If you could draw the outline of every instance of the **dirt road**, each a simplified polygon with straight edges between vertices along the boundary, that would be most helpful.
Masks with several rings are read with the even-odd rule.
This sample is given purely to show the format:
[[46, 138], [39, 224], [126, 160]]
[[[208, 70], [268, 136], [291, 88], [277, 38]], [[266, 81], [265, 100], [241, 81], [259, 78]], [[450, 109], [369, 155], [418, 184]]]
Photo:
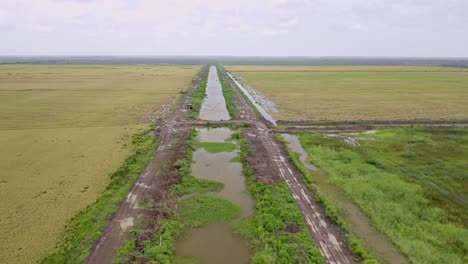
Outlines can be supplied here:
[[151, 217], [159, 219], [163, 217], [164, 211], [158, 209], [158, 204], [167, 202], [165, 198], [169, 191], [170, 186], [180, 180], [177, 171], [174, 165], [185, 153], [186, 139], [191, 127], [190, 123], [185, 124], [184, 121], [188, 121], [188, 115], [183, 107], [188, 101], [199, 83], [195, 83], [191, 89], [186, 94], [175, 111], [158, 123], [160, 130], [156, 135], [159, 139], [160, 143], [149, 164], [142, 174], [138, 178], [126, 198], [121, 204], [119, 209], [112, 217], [99, 240], [94, 243], [89, 256], [84, 263], [91, 264], [103, 264], [112, 263], [116, 255], [117, 251], [123, 244], [126, 232], [131, 230], [135, 224], [142, 222], [143, 217], [148, 217], [147, 212], [139, 207], [143, 203], [151, 202], [155, 208], [151, 213]]
[[[251, 106], [235, 87], [231, 79], [226, 75], [228, 81], [236, 92], [238, 96], [238, 108], [242, 120], [247, 120], [251, 122], [252, 127], [246, 130], [244, 136], [252, 142], [256, 142], [257, 148], [256, 155], [264, 155], [263, 159], [268, 168], [267, 175], [258, 175], [257, 171], [254, 173], [259, 177], [266, 177], [267, 179], [262, 181], [268, 182], [278, 177], [286, 182], [291, 192], [299, 207], [311, 234], [313, 237], [322, 255], [328, 263], [356, 263], [356, 260], [342, 239], [340, 233], [339, 228], [331, 223], [326, 216], [323, 207], [315, 202], [313, 194], [308, 190], [303, 181], [300, 173], [289, 160], [287, 154], [284, 144], [277, 142], [273, 132], [269, 127], [269, 123], [261, 119], [256, 115]], [[254, 169], [263, 164], [250, 164]], [[268, 158], [265, 162], [264, 158]], [[277, 174], [277, 176], [271, 174]]]

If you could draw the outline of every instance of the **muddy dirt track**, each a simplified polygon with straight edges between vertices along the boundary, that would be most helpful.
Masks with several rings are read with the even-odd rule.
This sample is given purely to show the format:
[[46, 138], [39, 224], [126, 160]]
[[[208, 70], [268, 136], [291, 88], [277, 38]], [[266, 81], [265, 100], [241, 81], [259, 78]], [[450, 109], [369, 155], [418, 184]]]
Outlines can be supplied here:
[[[238, 119], [230, 121], [212, 122], [207, 121], [201, 122], [189, 120], [187, 113], [183, 110], [183, 106], [189, 99], [197, 85], [193, 86], [179, 106], [174, 112], [159, 123], [160, 131], [157, 133], [160, 139], [160, 144], [147, 168], [139, 177], [125, 200], [114, 215], [98, 241], [94, 244], [89, 257], [84, 263], [101, 264], [112, 263], [118, 248], [122, 246], [125, 238], [125, 232], [131, 230], [134, 224], [139, 223], [146, 218], [153, 224], [143, 228], [143, 233], [155, 233], [151, 228], [159, 219], [166, 218], [163, 207], [171, 207], [170, 201], [167, 197], [171, 185], [179, 182], [180, 178], [174, 165], [184, 154], [186, 147], [186, 137], [192, 127], [201, 124], [216, 124], [220, 125], [249, 123], [250, 127], [244, 130], [243, 136], [253, 144], [249, 147], [255, 149], [249, 160], [258, 180], [268, 184], [279, 182], [286, 182], [303, 215], [305, 222], [321, 253], [327, 263], [358, 263], [341, 238], [339, 228], [330, 223], [326, 216], [323, 208], [315, 202], [314, 196], [306, 187], [302, 180], [302, 176], [290, 162], [284, 144], [277, 142], [274, 135], [274, 131], [268, 122], [258, 117], [229, 77], [224, 73], [225, 78], [237, 94], [238, 112]], [[151, 200], [156, 206], [149, 214], [138, 208], [140, 203]]]

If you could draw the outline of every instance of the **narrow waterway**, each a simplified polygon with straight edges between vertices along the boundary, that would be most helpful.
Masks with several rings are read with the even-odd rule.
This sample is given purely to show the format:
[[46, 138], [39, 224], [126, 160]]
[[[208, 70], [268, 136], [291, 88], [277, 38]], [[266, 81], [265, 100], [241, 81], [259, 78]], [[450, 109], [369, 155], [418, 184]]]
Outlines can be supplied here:
[[[193, 258], [204, 264], [226, 263], [231, 264], [244, 263], [248, 263], [250, 252], [248, 242], [235, 235], [232, 230], [233, 225], [242, 219], [253, 214], [255, 204], [253, 199], [246, 191], [245, 179], [242, 173], [242, 163], [232, 160], [239, 155], [239, 150], [229, 152], [211, 153], [202, 148], [193, 151], [193, 163], [191, 169], [194, 177], [220, 182], [224, 184], [224, 188], [218, 192], [211, 194], [222, 197], [232, 202], [241, 208], [241, 217], [229, 223], [214, 223], [194, 229], [185, 237], [175, 243], [175, 252], [178, 257], [186, 257]], [[232, 134], [231, 130], [227, 128], [198, 128], [198, 140], [202, 142], [224, 142], [230, 138]]]
[[276, 126], [277, 124], [275, 119], [264, 109], [262, 105], [258, 103], [256, 99], [251, 95], [243, 85], [239, 82], [229, 73], [227, 73], [230, 78], [231, 78], [244, 94], [245, 95], [246, 95], [249, 100], [255, 107], [265, 119], [271, 123]]
[[[328, 176], [323, 173], [314, 173], [315, 183], [321, 191], [325, 193], [338, 203], [338, 205], [344, 209], [343, 219], [350, 224], [353, 232], [360, 238], [366, 242], [366, 245], [371, 251], [381, 262], [386, 263], [404, 264], [409, 263], [402, 253], [398, 250], [396, 246], [391, 242], [381, 233], [374, 228], [369, 221], [368, 217], [339, 189], [331, 182]], [[303, 148], [297, 135], [286, 134], [282, 134], [283, 138], [288, 142], [288, 147], [300, 155], [300, 159], [301, 161], [307, 169], [317, 171], [317, 167], [310, 163], [308, 154]]]
[[207, 83], [206, 92], [207, 96], [202, 105], [200, 112], [199, 118], [203, 120], [214, 121], [229, 120], [230, 118], [229, 113], [226, 107], [226, 102], [222, 91], [222, 87], [219, 80], [217, 70], [215, 66], [211, 66], [209, 72]]
[[[239, 156], [239, 149], [228, 152], [210, 153], [204, 147], [194, 151], [191, 169], [193, 177], [224, 183], [224, 189], [210, 194], [225, 198], [241, 208], [241, 217], [228, 223], [214, 223], [193, 229], [186, 236], [175, 243], [174, 250], [177, 257], [184, 258], [190, 258], [204, 264], [216, 264], [220, 263], [233, 264], [248, 263], [250, 258], [249, 242], [233, 234], [233, 225], [254, 213], [255, 203], [253, 199], [246, 190], [245, 178], [242, 174], [242, 164], [235, 158]], [[229, 115], [217, 73], [216, 67], [211, 65], [207, 85], [207, 95], [200, 112], [200, 119], [212, 121], [229, 120]], [[199, 128], [197, 140], [201, 142], [227, 142], [231, 137], [233, 132], [228, 128]], [[236, 144], [238, 142], [230, 141]]]

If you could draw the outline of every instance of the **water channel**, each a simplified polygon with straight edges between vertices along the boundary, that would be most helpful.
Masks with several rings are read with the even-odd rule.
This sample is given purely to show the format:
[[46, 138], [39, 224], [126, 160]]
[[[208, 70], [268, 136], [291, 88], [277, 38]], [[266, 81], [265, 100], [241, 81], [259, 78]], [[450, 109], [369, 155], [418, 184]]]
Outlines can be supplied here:
[[[242, 164], [234, 159], [239, 155], [239, 149], [229, 152], [211, 153], [203, 148], [193, 151], [193, 161], [191, 170], [194, 177], [220, 182], [224, 184], [224, 188], [220, 191], [211, 194], [227, 199], [241, 208], [241, 216], [229, 223], [214, 223], [191, 230], [186, 236], [175, 243], [174, 248], [176, 256], [184, 258], [192, 258], [204, 264], [215, 264], [222, 263], [231, 264], [248, 263], [250, 258], [249, 245], [247, 241], [235, 235], [232, 230], [234, 224], [254, 213], [255, 203], [251, 196], [246, 191], [245, 178], [242, 174]], [[210, 69], [207, 86], [207, 95], [200, 112], [200, 119], [215, 121], [229, 119], [229, 114], [227, 110], [218, 77], [216, 69], [213, 65]], [[224, 142], [230, 139], [233, 132], [228, 128], [198, 128], [198, 142]]]

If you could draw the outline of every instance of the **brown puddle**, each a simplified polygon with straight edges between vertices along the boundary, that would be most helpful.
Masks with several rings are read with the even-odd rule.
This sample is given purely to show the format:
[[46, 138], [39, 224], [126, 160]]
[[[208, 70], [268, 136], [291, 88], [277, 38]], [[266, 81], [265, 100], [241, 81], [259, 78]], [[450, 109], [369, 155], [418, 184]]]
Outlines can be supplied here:
[[[245, 178], [242, 174], [242, 164], [239, 162], [232, 162], [233, 158], [238, 156], [238, 151], [215, 153], [209, 153], [203, 148], [193, 151], [193, 163], [191, 168], [193, 177], [207, 179], [224, 183], [224, 188], [220, 191], [212, 194], [225, 198], [237, 205], [241, 208], [241, 217], [229, 223], [224, 224], [214, 223], [191, 230], [187, 236], [175, 243], [174, 250], [177, 257], [186, 257], [193, 258], [205, 264], [218, 263], [249, 263], [250, 253], [248, 242], [233, 234], [232, 228], [234, 223], [254, 213], [255, 203], [251, 196], [246, 191]], [[199, 134], [199, 140], [203, 142], [223, 142], [231, 137], [232, 131], [226, 128], [204, 129], [197, 129]]]
[[[328, 176], [319, 172], [314, 174], [315, 183], [321, 191], [325, 193], [338, 203], [339, 206], [343, 208], [345, 212], [343, 215], [344, 220], [349, 223], [355, 235], [364, 241], [365, 241], [366, 247], [370, 249], [374, 256], [384, 263], [401, 264], [405, 264], [409, 262], [393, 243], [386, 238], [383, 234], [378, 231], [371, 225], [367, 216], [339, 189], [331, 182]], [[301, 145], [297, 135], [286, 134], [282, 134], [283, 138], [288, 142], [288, 147], [299, 154], [301, 162], [303, 162], [304, 166], [310, 170], [317, 170], [316, 167], [308, 162], [308, 155]]]

